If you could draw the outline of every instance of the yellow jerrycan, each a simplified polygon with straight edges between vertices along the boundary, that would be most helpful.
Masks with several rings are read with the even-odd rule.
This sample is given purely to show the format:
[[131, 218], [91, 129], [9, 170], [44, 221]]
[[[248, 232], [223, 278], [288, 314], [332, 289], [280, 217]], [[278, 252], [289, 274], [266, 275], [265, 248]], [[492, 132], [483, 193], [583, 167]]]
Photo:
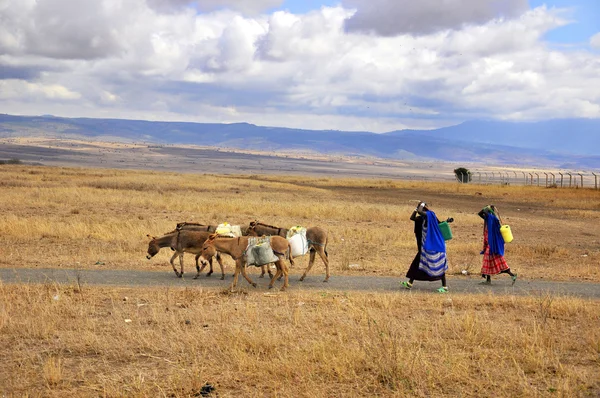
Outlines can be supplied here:
[[508, 225], [502, 225], [500, 228], [500, 232], [505, 243], [509, 243], [513, 241], [513, 237], [510, 226]]

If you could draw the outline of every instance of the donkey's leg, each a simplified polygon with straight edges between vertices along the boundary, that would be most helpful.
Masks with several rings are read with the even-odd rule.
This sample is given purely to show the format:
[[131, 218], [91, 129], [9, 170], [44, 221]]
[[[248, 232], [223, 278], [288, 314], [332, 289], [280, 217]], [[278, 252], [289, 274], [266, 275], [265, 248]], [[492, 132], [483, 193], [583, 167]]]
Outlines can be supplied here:
[[259, 277], [260, 278], [264, 278], [265, 272], [266, 274], [266, 267], [268, 267], [268, 265], [262, 265], [261, 268], [261, 273]]
[[315, 261], [316, 251], [313, 246], [312, 248], [311, 246], [310, 251], [309, 258], [309, 262], [308, 266], [304, 272], [300, 279], [300, 281], [303, 281], [310, 270], [314, 264]]
[[326, 270], [326, 277], [324, 281], [322, 282], [328, 282], [328, 281], [330, 277], [329, 264], [328, 256], [324, 249], [324, 248], [325, 247], [319, 246], [317, 250], [317, 252], [322, 260], [325, 266]]
[[210, 266], [209, 268], [209, 272], [206, 275], [206, 277], [210, 277], [212, 275], [213, 271], [213, 258], [211, 257], [208, 262]]
[[174, 262], [174, 260], [179, 254], [179, 252], [175, 251], [175, 252], [171, 258], [170, 260], [170, 264], [171, 264], [174, 271], [177, 276], [179, 277], [179, 274], [176, 268], [176, 266]]
[[[282, 272], [277, 279], [279, 281], [281, 280], [283, 276], [283, 272]], [[277, 266], [277, 264], [276, 263], [272, 263], [275, 264], [276, 268]], [[272, 277], [273, 277], [272, 273], [271, 276]], [[279, 256], [278, 257], [279, 259]], [[270, 264], [269, 265], [270, 267]]]
[[220, 279], [223, 280], [225, 279], [224, 266], [222, 260], [222, 259], [219, 253], [217, 253], [216, 256], [217, 262], [219, 263], [221, 270], [222, 275]]
[[[201, 254], [197, 254], [195, 257], [195, 258], [197, 273], [194, 277], [194, 279], [198, 279], [198, 278], [201, 274], [201, 273], [204, 269], [206, 267], [206, 263], [203, 263], [202, 267], [200, 267], [198, 261]], [[212, 268], [212, 259], [211, 257], [208, 261], [208, 263], [210, 264], [211, 270]]]
[[241, 268], [241, 271], [243, 276], [248, 282], [250, 284], [254, 287], [258, 286], [257, 285], [256, 283], [251, 280], [246, 271], [245, 261], [241, 260], [237, 260], [239, 261], [244, 264], [243, 265]]
[[183, 277], [184, 269], [184, 264], [183, 260], [184, 252], [181, 252], [179, 256], [180, 264], [180, 273], [178, 275], [179, 278], [181, 278]]
[[289, 281], [288, 277], [289, 271], [288, 267], [285, 261], [286, 260], [282, 258], [280, 259], [282, 271], [283, 272], [284, 280], [283, 287], [282, 285], [281, 291], [285, 291], [286, 289], [289, 285]]
[[240, 259], [236, 260], [235, 271], [234, 270], [233, 280], [230, 286], [230, 290], [233, 291], [237, 284], [238, 278], [240, 271], [244, 265]]
[[272, 277], [271, 278], [269, 285], [269, 289], [273, 288], [275, 281], [282, 275], [282, 271], [281, 264], [280, 265], [281, 260], [279, 260], [275, 262], [276, 268], [276, 272], [274, 276]]

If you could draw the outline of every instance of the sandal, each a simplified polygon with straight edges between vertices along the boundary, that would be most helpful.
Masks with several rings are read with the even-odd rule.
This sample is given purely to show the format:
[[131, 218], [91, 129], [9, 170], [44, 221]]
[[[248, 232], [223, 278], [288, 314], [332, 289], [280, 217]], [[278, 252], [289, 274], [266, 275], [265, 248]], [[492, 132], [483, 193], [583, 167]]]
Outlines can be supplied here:
[[512, 285], [514, 285], [517, 279], [518, 275], [515, 273], [512, 277]]
[[411, 283], [407, 281], [404, 281], [400, 283], [400, 286], [404, 287], [405, 289], [409, 289], [409, 291], [412, 287], [412, 284]]
[[479, 283], [479, 285], [490, 285], [492, 284], [491, 281], [486, 280], [484, 281]]
[[440, 287], [437, 291], [438, 293], [442, 293], [443, 294], [448, 293], [448, 288], [446, 287]]

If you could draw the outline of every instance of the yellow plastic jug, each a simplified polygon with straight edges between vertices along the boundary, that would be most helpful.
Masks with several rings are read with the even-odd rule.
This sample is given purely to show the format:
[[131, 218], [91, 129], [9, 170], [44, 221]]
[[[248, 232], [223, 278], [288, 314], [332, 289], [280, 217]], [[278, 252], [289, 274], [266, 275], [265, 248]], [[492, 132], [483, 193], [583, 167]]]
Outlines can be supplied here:
[[500, 231], [503, 239], [505, 243], [509, 243], [513, 241], [513, 236], [509, 225], [503, 225], [500, 227]]

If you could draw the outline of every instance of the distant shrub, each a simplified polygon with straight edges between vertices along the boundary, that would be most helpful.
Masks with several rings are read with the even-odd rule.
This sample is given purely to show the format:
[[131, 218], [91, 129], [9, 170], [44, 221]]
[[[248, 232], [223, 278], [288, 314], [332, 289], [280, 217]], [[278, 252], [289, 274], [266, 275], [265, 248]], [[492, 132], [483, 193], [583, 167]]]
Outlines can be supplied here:
[[14, 158], [7, 160], [0, 160], [0, 165], [7, 164], [22, 164], [22, 161], [18, 159]]
[[458, 181], [462, 183], [466, 183], [471, 182], [472, 178], [472, 174], [468, 169], [463, 167], [458, 167], [460, 168], [454, 169], [454, 172]]

